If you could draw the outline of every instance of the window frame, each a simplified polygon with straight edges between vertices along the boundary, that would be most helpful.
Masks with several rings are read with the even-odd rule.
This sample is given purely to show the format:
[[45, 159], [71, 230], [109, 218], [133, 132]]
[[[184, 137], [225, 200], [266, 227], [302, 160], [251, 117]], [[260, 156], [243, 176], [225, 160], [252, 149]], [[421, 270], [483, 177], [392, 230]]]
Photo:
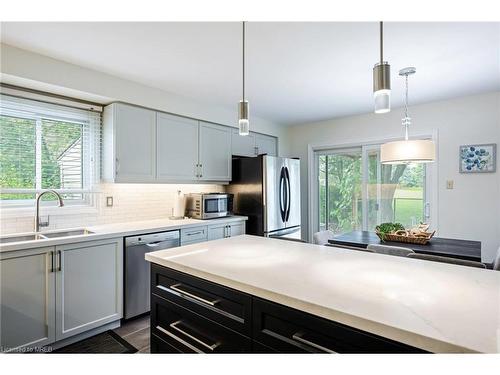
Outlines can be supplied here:
[[[74, 211], [83, 212], [96, 212], [99, 201], [96, 196], [97, 187], [100, 182], [100, 178], [102, 123], [102, 114], [100, 110], [94, 110], [92, 106], [87, 109], [15, 96], [2, 93], [0, 97], [0, 115], [19, 119], [34, 120], [36, 128], [35, 143], [35, 188], [0, 188], [0, 194], [13, 193], [36, 194], [52, 188], [43, 188], [41, 167], [42, 163], [41, 149], [43, 121], [57, 121], [77, 124], [82, 127], [81, 143], [82, 151], [81, 173], [82, 189], [52, 189], [62, 194], [82, 194], [83, 199], [65, 199], [65, 206], [61, 208], [57, 207], [57, 202], [53, 201], [43, 201], [48, 213], [57, 208], [57, 213]], [[35, 197], [30, 199], [8, 200], [0, 200], [0, 208], [4, 217], [15, 216], [22, 216], [26, 213], [32, 215], [32, 211], [35, 204]], [[18, 101], [20, 108], [25, 104], [34, 108], [40, 108], [39, 113], [21, 110], [17, 114], [14, 108], [13, 112], [8, 106], [14, 106]], [[75, 116], [69, 119], [60, 114], [65, 112], [69, 113], [74, 112]], [[4, 100], [10, 101], [6, 110], [2, 104]], [[89, 120], [84, 120], [87, 115]]]

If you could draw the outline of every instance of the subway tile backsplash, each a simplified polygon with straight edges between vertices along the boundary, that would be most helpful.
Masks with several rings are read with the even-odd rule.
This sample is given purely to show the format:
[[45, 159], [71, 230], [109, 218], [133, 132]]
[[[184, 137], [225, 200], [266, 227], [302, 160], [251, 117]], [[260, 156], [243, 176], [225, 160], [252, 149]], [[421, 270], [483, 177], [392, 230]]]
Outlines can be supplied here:
[[[83, 227], [104, 224], [166, 218], [171, 216], [178, 189], [184, 194], [196, 192], [215, 192], [224, 191], [224, 187], [220, 185], [205, 184], [201, 185], [195, 184], [99, 184], [99, 192], [95, 196], [97, 200], [95, 206], [96, 212], [88, 212], [88, 210], [73, 210], [69, 213], [55, 214], [56, 208], [50, 215], [50, 223], [49, 227], [42, 228], [42, 231], [75, 227]], [[29, 232], [33, 230], [33, 215], [22, 215], [15, 217], [11, 215], [2, 215], [0, 229], [2, 234]], [[113, 207], [106, 207], [106, 199], [109, 195], [113, 197]], [[42, 205], [41, 212], [41, 219], [47, 219], [47, 214]]]

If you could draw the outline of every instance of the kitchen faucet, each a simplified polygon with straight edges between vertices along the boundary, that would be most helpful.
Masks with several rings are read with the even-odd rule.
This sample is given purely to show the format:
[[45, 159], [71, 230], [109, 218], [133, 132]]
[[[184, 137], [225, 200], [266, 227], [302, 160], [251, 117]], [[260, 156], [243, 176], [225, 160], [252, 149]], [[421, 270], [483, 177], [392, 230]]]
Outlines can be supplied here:
[[40, 200], [43, 195], [48, 193], [52, 193], [53, 194], [58, 198], [59, 202], [59, 207], [63, 207], [65, 205], [61, 196], [57, 191], [53, 190], [46, 190], [37, 195], [36, 199], [36, 203], [35, 224], [35, 232], [39, 232], [40, 226], [39, 212], [40, 208]]

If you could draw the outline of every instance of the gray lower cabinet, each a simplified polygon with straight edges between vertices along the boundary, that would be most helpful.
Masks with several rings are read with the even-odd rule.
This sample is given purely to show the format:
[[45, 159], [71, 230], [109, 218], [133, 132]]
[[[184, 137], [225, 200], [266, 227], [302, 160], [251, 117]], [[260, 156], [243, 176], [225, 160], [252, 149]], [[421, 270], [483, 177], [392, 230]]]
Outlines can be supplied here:
[[201, 226], [186, 228], [181, 228], [180, 232], [181, 238], [181, 246], [196, 243], [203, 242], [207, 241], [208, 235], [208, 225], [203, 225], [205, 226]]
[[120, 319], [122, 315], [122, 296], [123, 262], [122, 239], [112, 239], [110, 240], [97, 241], [66, 245], [56, 247], [57, 258], [56, 287], [56, 340], [60, 340]]
[[0, 291], [1, 301], [0, 324], [0, 352], [7, 352], [23, 346], [35, 346], [39, 347], [55, 342], [55, 274], [52, 270], [53, 246], [26, 251], [20, 250], [13, 253], [0, 253]]
[[212, 240], [236, 236], [240, 235], [245, 234], [245, 221], [240, 222], [226, 223], [215, 224], [208, 226], [208, 241]]
[[120, 319], [122, 314], [123, 252], [122, 238], [112, 239], [17, 251], [0, 253], [0, 278], [1, 308], [0, 351], [4, 352], [23, 347], [41, 347]]

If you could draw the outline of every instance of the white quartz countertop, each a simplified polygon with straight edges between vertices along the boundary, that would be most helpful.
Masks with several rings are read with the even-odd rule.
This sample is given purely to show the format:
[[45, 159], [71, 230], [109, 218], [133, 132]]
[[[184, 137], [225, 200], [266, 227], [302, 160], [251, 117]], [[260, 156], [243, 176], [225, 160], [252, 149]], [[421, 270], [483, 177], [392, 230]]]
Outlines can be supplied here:
[[500, 272], [495, 271], [357, 251], [247, 235], [195, 244], [173, 249], [147, 253], [146, 260], [164, 266], [331, 320], [433, 352], [469, 352], [500, 353]]
[[[126, 236], [165, 231], [222, 223], [227, 223], [249, 219], [245, 216], [229, 216], [226, 217], [208, 220], [188, 219], [173, 220], [167, 219], [161, 219], [141, 221], [134, 221], [85, 227], [84, 228], [94, 233], [83, 235], [78, 235], [63, 237], [42, 239], [29, 241], [13, 242], [0, 244], [0, 252], [4, 252], [59, 245], [64, 244]], [[52, 232], [69, 231], [76, 228], [68, 228], [51, 231], [47, 231], [47, 233]], [[3, 237], [13, 237], [23, 235], [27, 233], [16, 233]]]

